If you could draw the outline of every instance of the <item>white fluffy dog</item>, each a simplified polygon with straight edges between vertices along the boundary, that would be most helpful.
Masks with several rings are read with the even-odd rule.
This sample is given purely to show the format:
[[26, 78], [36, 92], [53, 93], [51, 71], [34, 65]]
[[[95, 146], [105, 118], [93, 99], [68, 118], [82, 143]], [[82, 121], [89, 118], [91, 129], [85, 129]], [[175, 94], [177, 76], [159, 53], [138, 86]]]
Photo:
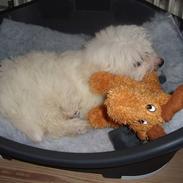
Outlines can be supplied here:
[[66, 135], [73, 135], [86, 132], [90, 126], [86, 119], [87, 113], [91, 108], [103, 102], [103, 97], [91, 94], [88, 84], [88, 80], [91, 74], [99, 70], [108, 71], [129, 76], [138, 80], [142, 79], [145, 73], [156, 68], [162, 61], [156, 54], [153, 49], [149, 37], [144, 28], [133, 25], [129, 26], [119, 26], [115, 27], [111, 26], [101, 31], [80, 50], [76, 51], [69, 51], [61, 54], [50, 52], [34, 52], [11, 59], [3, 60], [1, 64], [0, 81], [0, 111], [1, 115], [11, 121], [14, 126], [23, 132], [34, 141], [41, 141], [45, 135], [53, 137], [58, 137]]

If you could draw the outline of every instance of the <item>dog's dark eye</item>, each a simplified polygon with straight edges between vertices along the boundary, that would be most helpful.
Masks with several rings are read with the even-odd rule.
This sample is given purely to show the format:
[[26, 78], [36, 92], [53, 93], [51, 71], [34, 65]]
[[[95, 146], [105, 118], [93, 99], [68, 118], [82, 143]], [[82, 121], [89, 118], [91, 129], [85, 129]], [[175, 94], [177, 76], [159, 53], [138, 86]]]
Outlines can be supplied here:
[[139, 62], [137, 62], [137, 67], [141, 66], [141, 63]]
[[138, 67], [141, 66], [141, 62], [136, 62], [134, 65], [134, 67]]
[[156, 111], [156, 107], [154, 105], [150, 104], [149, 103], [146, 107], [146, 109], [150, 112], [155, 112]]

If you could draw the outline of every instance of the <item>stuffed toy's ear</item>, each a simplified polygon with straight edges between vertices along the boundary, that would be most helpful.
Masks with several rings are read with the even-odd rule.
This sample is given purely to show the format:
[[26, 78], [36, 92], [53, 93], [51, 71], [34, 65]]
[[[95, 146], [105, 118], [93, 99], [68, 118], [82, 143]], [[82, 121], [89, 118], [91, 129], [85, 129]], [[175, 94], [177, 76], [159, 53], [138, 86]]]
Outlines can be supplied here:
[[165, 131], [164, 130], [161, 126], [157, 124], [158, 125], [154, 125], [147, 133], [147, 137], [148, 135], [149, 140], [154, 140], [166, 135]]
[[157, 73], [154, 71], [150, 73], [147, 73], [144, 77], [142, 81], [145, 85], [146, 83], [146, 86], [152, 90], [156, 90], [154, 91], [159, 90], [161, 90], [161, 87]]

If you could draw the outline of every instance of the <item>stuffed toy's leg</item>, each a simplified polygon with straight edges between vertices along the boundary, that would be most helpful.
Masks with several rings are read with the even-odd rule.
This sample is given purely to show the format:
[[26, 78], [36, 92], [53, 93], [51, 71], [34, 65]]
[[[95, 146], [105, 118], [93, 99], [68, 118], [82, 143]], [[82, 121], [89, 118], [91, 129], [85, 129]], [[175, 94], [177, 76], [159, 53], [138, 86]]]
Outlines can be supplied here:
[[158, 125], [154, 125], [147, 133], [148, 139], [150, 140], [154, 140], [166, 135], [165, 131], [164, 131], [163, 127], [157, 124]]
[[154, 125], [150, 127], [144, 128], [137, 127], [136, 125], [131, 124], [129, 127], [135, 132], [140, 140], [154, 140], [161, 137], [166, 135], [166, 134], [162, 126], [158, 124]]
[[91, 109], [88, 114], [88, 119], [90, 123], [93, 128], [105, 128], [110, 127], [115, 128], [120, 126], [117, 124], [109, 118], [107, 114], [106, 107], [103, 105], [101, 105]]

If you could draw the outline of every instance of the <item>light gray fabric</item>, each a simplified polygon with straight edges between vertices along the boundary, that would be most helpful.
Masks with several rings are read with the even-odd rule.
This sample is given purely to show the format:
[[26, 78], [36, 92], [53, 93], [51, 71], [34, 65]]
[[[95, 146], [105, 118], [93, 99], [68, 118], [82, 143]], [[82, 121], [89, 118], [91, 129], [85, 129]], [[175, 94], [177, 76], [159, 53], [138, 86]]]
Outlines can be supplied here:
[[62, 52], [69, 49], [75, 50], [80, 48], [81, 47], [83, 43], [85, 43], [89, 36], [83, 34], [77, 35], [67, 34], [52, 30], [51, 29], [35, 25], [27, 24], [22, 23], [13, 21], [6, 19], [4, 19], [0, 27], [0, 61], [4, 58], [11, 57], [27, 53], [27, 52], [35, 50], [37, 51], [48, 50], [46, 51]]
[[[164, 58], [165, 62], [164, 66], [160, 69], [160, 72], [164, 74], [166, 76], [167, 80], [162, 86], [163, 89], [168, 92], [174, 91], [176, 87], [180, 84], [183, 84], [183, 36], [179, 30], [177, 25], [172, 16], [173, 15], [167, 14], [165, 15], [161, 14], [157, 14], [152, 20], [151, 22], [148, 22], [144, 24], [144, 28], [145, 26], [149, 31], [151, 35], [154, 47], [157, 52], [160, 55]], [[172, 132], [182, 127], [183, 127], [183, 110], [179, 111], [181, 112], [176, 113], [172, 120], [164, 125], [165, 131], [168, 133]]]
[[177, 85], [182, 83], [183, 81], [183, 38], [181, 33], [180, 33], [178, 28], [171, 15], [168, 14], [166, 15], [157, 14], [152, 20], [153, 21], [144, 24], [144, 28], [145, 26], [149, 31], [151, 35], [154, 47], [156, 51], [160, 55], [164, 58], [165, 62], [164, 66], [161, 68], [161, 72], [165, 74], [167, 78], [167, 82], [163, 83], [163, 88], [167, 91], [172, 92], [170, 91], [176, 90], [175, 89]]
[[[61, 52], [70, 49], [79, 49], [85, 41], [90, 37], [86, 35], [74, 35], [66, 34], [43, 27], [16, 22], [5, 19], [0, 27], [0, 59], [16, 56], [34, 50], [47, 50]], [[166, 75], [167, 81], [162, 87], [167, 91], [173, 91], [177, 85], [183, 82], [183, 43], [180, 34], [177, 30], [176, 25], [172, 22], [172, 18], [168, 15], [158, 15], [151, 21], [144, 24], [151, 34], [153, 43], [155, 48], [165, 60], [165, 64], [161, 71]], [[92, 130], [85, 134], [74, 137], [66, 137], [55, 140], [47, 139], [38, 144], [34, 144], [27, 139], [26, 136], [16, 129], [5, 119], [0, 119], [0, 135], [9, 139], [22, 143], [46, 149], [69, 152], [101, 152], [113, 150], [113, 147], [108, 137], [108, 132], [113, 129], [104, 129]], [[181, 112], [177, 113], [172, 121], [165, 125], [165, 130], [169, 133], [183, 126], [182, 120], [183, 114], [183, 109]]]
[[18, 130], [13, 127], [7, 120], [1, 118], [0, 121], [0, 136], [2, 136], [12, 140], [36, 147], [42, 148], [45, 149], [61, 151], [68, 152], [101, 152], [113, 150], [113, 147], [108, 137], [108, 132], [113, 129], [98, 129], [92, 130], [85, 134], [76, 136], [77, 137], [65, 137], [58, 139], [45, 139], [40, 143], [33, 143], [23, 134]]

